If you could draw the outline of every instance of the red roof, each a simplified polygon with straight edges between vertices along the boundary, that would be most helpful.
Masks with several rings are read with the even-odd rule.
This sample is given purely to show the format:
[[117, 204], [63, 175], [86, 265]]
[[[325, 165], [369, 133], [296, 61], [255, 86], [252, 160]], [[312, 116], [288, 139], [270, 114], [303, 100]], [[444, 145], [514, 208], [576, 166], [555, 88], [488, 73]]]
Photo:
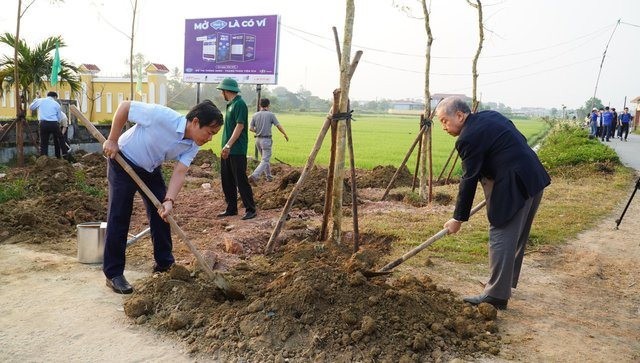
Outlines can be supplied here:
[[158, 71], [163, 71], [168, 72], [170, 71], [165, 65], [157, 63], [151, 63], [151, 65], [155, 67]]
[[93, 71], [98, 72], [101, 70], [94, 64], [83, 64], [80, 66], [84, 66], [88, 71]]

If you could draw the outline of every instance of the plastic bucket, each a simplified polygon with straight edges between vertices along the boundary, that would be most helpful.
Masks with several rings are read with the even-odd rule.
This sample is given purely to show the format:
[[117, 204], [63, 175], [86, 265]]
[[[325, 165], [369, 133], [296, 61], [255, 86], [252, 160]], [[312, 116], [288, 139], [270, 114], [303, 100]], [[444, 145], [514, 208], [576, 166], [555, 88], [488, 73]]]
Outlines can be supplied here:
[[106, 222], [89, 222], [85, 223], [77, 224], [77, 245], [78, 251], [77, 258], [80, 263], [85, 263], [89, 264], [96, 263], [102, 263], [103, 261], [105, 240], [106, 226]]

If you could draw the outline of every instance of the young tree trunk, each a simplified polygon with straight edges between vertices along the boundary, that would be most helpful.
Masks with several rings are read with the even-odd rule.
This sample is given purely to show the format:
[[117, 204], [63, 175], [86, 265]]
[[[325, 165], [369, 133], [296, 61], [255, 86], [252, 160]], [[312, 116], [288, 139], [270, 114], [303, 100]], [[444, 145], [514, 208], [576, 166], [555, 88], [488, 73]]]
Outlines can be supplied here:
[[14, 49], [14, 82], [15, 92], [16, 118], [16, 140], [17, 162], [18, 166], [24, 166], [24, 155], [23, 132], [23, 122], [24, 114], [22, 110], [22, 104], [20, 94], [20, 87], [18, 67], [18, 52], [20, 32], [21, 15], [22, 0], [18, 0], [17, 22]]
[[[337, 130], [335, 171], [333, 181], [332, 211], [333, 225], [331, 238], [334, 243], [339, 244], [341, 240], [342, 225], [342, 199], [344, 178], [345, 156], [346, 132], [346, 124], [345, 120], [339, 120]], [[340, 64], [340, 91], [339, 112], [343, 114], [348, 113], [348, 107], [350, 80], [350, 59], [354, 17], [355, 13], [354, 0], [347, 0], [344, 31], [344, 40], [342, 50], [342, 56]]]
[[[427, 35], [427, 44], [425, 58], [425, 102], [424, 117], [427, 119], [426, 122], [430, 122], [431, 114], [430, 76], [431, 47], [433, 42], [433, 38], [430, 25], [429, 11], [426, 4], [426, 0], [421, 0], [424, 18], [425, 28]], [[421, 166], [420, 171], [420, 189], [419, 194], [422, 199], [427, 199], [431, 202], [431, 192], [427, 193], [427, 185], [432, 185], [432, 173], [427, 174], [427, 155], [430, 151], [427, 145], [429, 141], [430, 132], [425, 132], [422, 137], [419, 157]]]
[[471, 0], [467, 0], [467, 3], [471, 6], [477, 9], [478, 15], [479, 37], [479, 41], [477, 50], [473, 60], [472, 69], [473, 84], [472, 87], [472, 108], [473, 112], [476, 112], [479, 105], [479, 102], [477, 96], [477, 80], [478, 76], [477, 67], [477, 63], [481, 52], [484, 39], [483, 24], [483, 16], [481, 0], [473, 0], [477, 2], [472, 4]]
[[131, 26], [130, 47], [130, 55], [129, 59], [130, 73], [130, 90], [131, 94], [130, 99], [132, 102], [135, 98], [134, 88], [133, 73], [133, 63], [134, 61], [133, 56], [134, 42], [135, 26], [135, 22], [137, 11], [137, 7], [138, 1], [134, 0], [133, 5], [133, 13]]

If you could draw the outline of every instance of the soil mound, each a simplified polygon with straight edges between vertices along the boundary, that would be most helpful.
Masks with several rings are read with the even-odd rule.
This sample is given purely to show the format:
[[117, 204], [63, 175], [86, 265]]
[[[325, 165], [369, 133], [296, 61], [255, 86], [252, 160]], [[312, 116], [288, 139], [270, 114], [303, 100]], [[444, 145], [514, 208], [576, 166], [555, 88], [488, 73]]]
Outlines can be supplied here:
[[[324, 207], [327, 173], [327, 169], [316, 166], [314, 166], [309, 172], [295, 200], [294, 206], [303, 209], [310, 209], [317, 213], [322, 213]], [[261, 209], [269, 209], [282, 208], [301, 175], [301, 171], [297, 169], [284, 171], [282, 177], [278, 176], [279, 182], [275, 188], [259, 190], [255, 197], [256, 201]], [[343, 184], [343, 205], [351, 205], [351, 188], [346, 178]]]
[[[105, 220], [106, 212], [104, 207], [106, 200], [103, 188], [97, 185], [105, 182], [105, 177], [96, 178], [88, 176], [88, 173], [99, 173], [106, 174], [104, 170], [98, 172], [98, 167], [87, 166], [81, 163], [72, 165], [64, 160], [40, 156], [30, 169], [25, 169], [23, 176], [13, 175], [14, 182], [21, 180], [24, 184], [24, 190], [25, 198], [11, 200], [5, 203], [0, 204], [0, 230], [5, 231], [0, 234], [0, 242], [11, 243], [26, 242], [40, 244], [50, 242], [52, 238], [58, 241], [60, 236], [75, 235], [75, 226], [80, 223]], [[103, 157], [100, 163], [105, 164]]]
[[[385, 166], [377, 166], [369, 172], [359, 172], [356, 177], [356, 184], [358, 188], [386, 188], [397, 170], [397, 168], [391, 165]], [[413, 177], [406, 165], [401, 168], [393, 187], [412, 186]]]
[[236, 360], [280, 362], [290, 361], [341, 362], [358, 361], [413, 362], [475, 357], [480, 354], [497, 354], [500, 350], [494, 309], [489, 305], [479, 309], [464, 305], [447, 289], [439, 287], [428, 277], [401, 276], [393, 279], [375, 278], [368, 280], [361, 271], [372, 268], [381, 253], [375, 243], [366, 246], [356, 255], [349, 254], [347, 246], [336, 247], [306, 242], [287, 243], [280, 254], [270, 257], [256, 256], [238, 264], [226, 276], [233, 287], [243, 292], [245, 299], [240, 301], [226, 301], [214, 285], [195, 274], [189, 281], [173, 278], [167, 273], [147, 278], [135, 286], [136, 291], [125, 303], [125, 312], [139, 324], [146, 324], [184, 340], [190, 347], [190, 351], [223, 360]]

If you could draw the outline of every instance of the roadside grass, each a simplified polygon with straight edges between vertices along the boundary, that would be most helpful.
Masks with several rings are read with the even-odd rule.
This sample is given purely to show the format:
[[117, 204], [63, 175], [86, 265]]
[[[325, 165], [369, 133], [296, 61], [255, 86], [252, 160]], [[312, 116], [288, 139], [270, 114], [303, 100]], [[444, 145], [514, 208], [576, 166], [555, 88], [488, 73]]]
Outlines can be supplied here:
[[[384, 115], [354, 115], [352, 127], [356, 168], [370, 170], [379, 165], [390, 165], [399, 166], [419, 132], [419, 120], [418, 116]], [[281, 161], [294, 166], [302, 166], [306, 163], [326, 116], [322, 114], [306, 113], [288, 113], [276, 115], [289, 136], [290, 141], [286, 142], [278, 130], [273, 128], [274, 145], [272, 163]], [[433, 126], [433, 146], [432, 153], [434, 174], [440, 171], [454, 146], [455, 139], [444, 132], [436, 119]], [[540, 120], [514, 120], [514, 122], [525, 136], [532, 139], [544, 134], [548, 128], [547, 124]], [[328, 165], [330, 149], [330, 132], [329, 130], [314, 163], [323, 166]], [[210, 149], [218, 155], [221, 147], [221, 135], [217, 134], [212, 141], [204, 145], [204, 149]], [[407, 164], [411, 171], [416, 165], [417, 146]], [[254, 156], [254, 138], [250, 132], [248, 151], [248, 156]], [[454, 175], [459, 175], [460, 169], [459, 165]]]
[[106, 194], [104, 188], [91, 185], [87, 183], [87, 177], [86, 173], [82, 170], [75, 170], [75, 182], [76, 188], [80, 190], [89, 195], [100, 198], [104, 197]]
[[24, 198], [27, 194], [27, 187], [28, 181], [24, 178], [18, 178], [10, 181], [0, 181], [0, 204], [4, 203], [10, 200], [20, 200]]
[[[560, 245], [577, 236], [582, 231], [590, 227], [614, 228], [615, 222], [609, 215], [621, 207], [620, 205], [628, 196], [634, 177], [633, 171], [621, 165], [614, 151], [601, 143], [587, 138], [587, 132], [571, 127], [560, 126], [554, 128], [542, 144], [539, 154], [542, 162], [546, 165], [552, 178], [552, 183], [545, 191], [542, 202], [533, 225], [528, 246], [529, 251], [548, 246]], [[360, 220], [361, 232], [394, 236], [395, 240], [389, 261], [397, 258], [443, 229], [443, 224], [451, 217], [454, 207], [453, 203], [448, 206], [427, 206], [411, 212], [399, 211], [384, 212], [368, 215]], [[486, 210], [482, 209], [465, 223], [459, 233], [442, 238], [404, 264], [415, 267], [424, 266], [428, 259], [433, 257], [461, 263], [486, 263], [488, 246], [488, 223], [486, 217]], [[455, 199], [458, 185], [436, 186], [434, 191], [451, 195]], [[484, 200], [482, 189], [478, 187], [474, 204]], [[352, 223], [348, 218], [345, 227]]]

